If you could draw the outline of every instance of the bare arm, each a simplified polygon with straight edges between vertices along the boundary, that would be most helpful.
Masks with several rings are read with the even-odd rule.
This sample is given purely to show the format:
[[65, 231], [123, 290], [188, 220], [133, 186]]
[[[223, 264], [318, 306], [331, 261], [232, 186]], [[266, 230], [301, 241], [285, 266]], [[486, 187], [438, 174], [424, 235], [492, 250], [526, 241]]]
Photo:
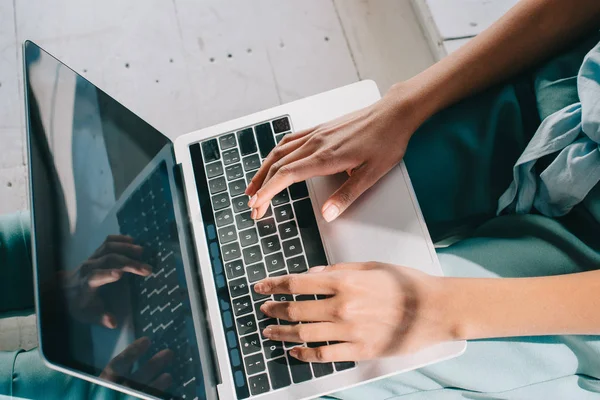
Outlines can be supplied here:
[[442, 298], [448, 299], [439, 304], [446, 304], [445, 311], [454, 322], [452, 336], [456, 339], [474, 339], [494, 337], [583, 334], [596, 335], [600, 334], [600, 270], [581, 273], [548, 277], [501, 279], [447, 278], [443, 289], [446, 293]]
[[472, 94], [504, 80], [543, 60], [593, 29], [600, 29], [600, 0], [522, 0], [498, 21], [457, 51], [406, 82], [398, 84], [390, 91], [390, 95], [399, 99], [407, 94], [412, 98], [422, 122], [429, 117], [444, 108]]

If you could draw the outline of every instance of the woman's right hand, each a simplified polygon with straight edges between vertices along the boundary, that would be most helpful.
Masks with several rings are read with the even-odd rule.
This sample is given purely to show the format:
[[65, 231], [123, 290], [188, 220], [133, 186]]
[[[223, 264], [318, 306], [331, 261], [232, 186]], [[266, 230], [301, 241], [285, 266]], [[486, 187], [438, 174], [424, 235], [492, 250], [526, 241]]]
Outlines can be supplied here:
[[249, 206], [253, 209], [251, 215], [253, 219], [259, 219], [265, 214], [272, 198], [291, 184], [316, 176], [329, 175], [346, 171], [349, 176], [347, 180], [322, 206], [323, 217], [329, 222], [333, 220], [345, 210], [353, 201], [374, 184], [402, 159], [406, 150], [410, 137], [422, 122], [415, 112], [401, 85], [397, 85], [379, 101], [370, 106], [337, 119], [297, 133], [286, 135], [267, 157], [247, 188], [246, 194], [250, 196]]

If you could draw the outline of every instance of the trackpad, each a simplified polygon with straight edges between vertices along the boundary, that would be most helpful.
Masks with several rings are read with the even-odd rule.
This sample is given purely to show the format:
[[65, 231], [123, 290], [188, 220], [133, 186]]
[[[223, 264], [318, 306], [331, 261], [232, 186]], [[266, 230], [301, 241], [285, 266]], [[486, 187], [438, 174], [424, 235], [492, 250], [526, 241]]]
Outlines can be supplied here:
[[317, 221], [330, 263], [377, 261], [402, 265], [421, 270], [430, 274], [441, 275], [441, 270], [430, 238], [412, 190], [405, 167], [401, 164], [392, 170], [351, 205], [344, 213], [331, 223], [325, 221], [320, 212], [323, 204], [336, 189], [349, 177], [345, 174], [312, 178], [309, 185], [312, 193]]

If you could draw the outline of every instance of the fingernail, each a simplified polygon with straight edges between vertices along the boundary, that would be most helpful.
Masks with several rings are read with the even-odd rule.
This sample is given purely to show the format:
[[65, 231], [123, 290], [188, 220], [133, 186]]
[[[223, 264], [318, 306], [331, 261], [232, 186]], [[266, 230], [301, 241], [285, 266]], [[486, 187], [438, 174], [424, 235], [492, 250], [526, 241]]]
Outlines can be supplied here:
[[336, 205], [332, 204], [330, 204], [324, 209], [323, 214], [324, 219], [328, 222], [332, 221], [337, 217], [339, 213], [339, 209]]
[[326, 267], [324, 266], [318, 266], [310, 268], [308, 272], [311, 273], [321, 272], [325, 270]]
[[248, 207], [253, 207], [257, 200], [257, 195], [255, 195], [257, 194], [253, 195], [250, 199], [248, 203]]
[[263, 330], [263, 336], [268, 337], [270, 337], [272, 333], [273, 329], [269, 326], [267, 327]]
[[121, 276], [121, 272], [118, 270], [113, 270], [111, 273], [112, 276], [116, 278], [119, 278]]
[[290, 355], [297, 358], [299, 353], [299, 350], [296, 348], [292, 348], [289, 352]]
[[261, 283], [257, 283], [254, 287], [254, 290], [258, 293], [263, 293], [265, 289], [265, 285]]
[[252, 193], [252, 190], [254, 186], [254, 183], [252, 182], [250, 182], [247, 187], [245, 191], [245, 195], [246, 194]]
[[252, 220], [256, 219], [257, 215], [257, 209], [252, 209], [251, 214], [251, 219], [254, 219]]

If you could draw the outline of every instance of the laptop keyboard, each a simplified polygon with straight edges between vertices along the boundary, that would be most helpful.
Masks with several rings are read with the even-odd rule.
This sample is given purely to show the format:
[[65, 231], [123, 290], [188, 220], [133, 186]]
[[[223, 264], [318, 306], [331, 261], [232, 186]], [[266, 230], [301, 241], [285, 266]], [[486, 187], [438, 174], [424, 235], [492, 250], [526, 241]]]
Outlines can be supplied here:
[[[303, 363], [288, 355], [289, 349], [302, 343], [283, 343], [265, 339], [261, 333], [267, 325], [293, 323], [269, 318], [260, 311], [260, 305], [268, 300], [285, 301], [316, 300], [315, 296], [296, 296], [288, 295], [266, 296], [256, 293], [253, 289], [255, 283], [267, 277], [306, 272], [310, 267], [327, 264], [326, 258], [306, 184], [302, 182], [296, 183], [275, 196], [265, 216], [257, 222], [250, 219], [249, 198], [244, 193], [246, 187], [260, 166], [263, 160], [281, 139], [292, 131], [289, 117], [285, 116], [192, 145], [190, 149], [215, 278], [238, 398], [253, 396], [325, 376], [354, 367], [354, 363]], [[322, 345], [326, 343], [316, 343], [308, 346]]]

